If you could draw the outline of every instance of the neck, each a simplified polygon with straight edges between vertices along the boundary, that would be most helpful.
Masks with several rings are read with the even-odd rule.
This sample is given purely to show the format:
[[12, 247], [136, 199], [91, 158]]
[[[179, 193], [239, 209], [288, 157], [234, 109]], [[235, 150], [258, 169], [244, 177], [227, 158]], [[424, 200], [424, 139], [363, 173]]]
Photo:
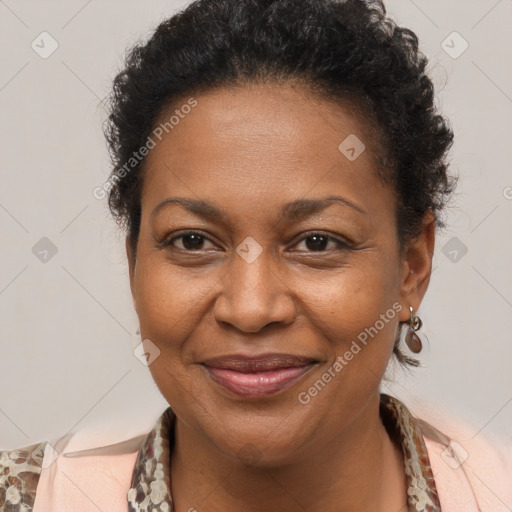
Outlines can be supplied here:
[[175, 444], [171, 458], [172, 494], [176, 512], [204, 511], [215, 512], [227, 512], [239, 510], [250, 512], [280, 512], [284, 510], [292, 512], [318, 512], [327, 510], [346, 511], [407, 511], [406, 496], [406, 486], [402, 456], [399, 449], [392, 443], [379, 417], [379, 404], [378, 400], [372, 400], [354, 422], [339, 432], [334, 438], [323, 444], [314, 444], [297, 454], [295, 462], [280, 466], [262, 467], [247, 465], [221, 452], [206, 439], [177, 419], [175, 429]]

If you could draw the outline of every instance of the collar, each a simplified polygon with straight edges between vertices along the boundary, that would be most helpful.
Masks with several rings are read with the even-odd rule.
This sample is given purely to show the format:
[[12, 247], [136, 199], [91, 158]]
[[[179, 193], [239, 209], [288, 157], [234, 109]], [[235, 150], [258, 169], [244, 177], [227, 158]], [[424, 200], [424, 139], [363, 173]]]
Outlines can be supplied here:
[[[131, 487], [128, 493], [129, 512], [175, 512], [170, 490], [170, 457], [174, 443], [174, 429], [176, 418], [175, 414], [169, 406], [143, 441], [133, 470]], [[425, 443], [417, 422], [404, 404], [397, 399], [385, 394], [381, 394], [380, 405], [380, 416], [392, 440], [402, 448], [407, 486], [409, 512], [441, 512], [437, 491]]]

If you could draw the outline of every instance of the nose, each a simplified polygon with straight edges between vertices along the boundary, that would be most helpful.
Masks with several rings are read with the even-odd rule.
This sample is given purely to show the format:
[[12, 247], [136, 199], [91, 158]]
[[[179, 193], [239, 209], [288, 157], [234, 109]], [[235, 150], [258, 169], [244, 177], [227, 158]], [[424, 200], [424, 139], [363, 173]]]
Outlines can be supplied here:
[[221, 324], [228, 324], [243, 332], [252, 333], [258, 332], [270, 324], [289, 325], [295, 318], [295, 305], [291, 291], [283, 281], [276, 266], [266, 256], [264, 251], [256, 260], [249, 263], [237, 254], [235, 254], [229, 270], [223, 280], [222, 292], [218, 295], [213, 308], [213, 317]]

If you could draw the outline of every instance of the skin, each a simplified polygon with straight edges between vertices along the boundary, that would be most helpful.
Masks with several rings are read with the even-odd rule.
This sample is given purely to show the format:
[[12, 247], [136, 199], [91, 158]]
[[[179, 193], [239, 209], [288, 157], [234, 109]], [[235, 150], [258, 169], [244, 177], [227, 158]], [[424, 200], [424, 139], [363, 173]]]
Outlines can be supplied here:
[[[431, 211], [425, 215], [423, 232], [400, 251], [396, 226], [396, 202], [393, 190], [377, 176], [370, 133], [363, 121], [341, 104], [329, 102], [300, 86], [260, 84], [231, 89], [221, 88], [196, 96], [197, 106], [169, 132], [147, 157], [142, 195], [142, 221], [136, 255], [127, 246], [132, 294], [143, 339], [149, 339], [161, 352], [149, 367], [156, 384], [177, 415], [175, 447], [171, 458], [172, 492], [177, 512], [206, 511], [391, 511], [406, 510], [406, 489], [402, 455], [390, 439], [379, 417], [379, 384], [390, 358], [399, 323], [409, 319], [409, 305], [417, 311], [429, 283], [435, 232]], [[320, 362], [296, 384], [276, 396], [249, 400], [231, 395], [212, 381], [199, 362], [212, 357], [236, 353], [257, 354], [281, 352], [312, 357]], [[299, 392], [307, 391], [366, 328], [373, 325], [395, 302], [403, 308], [306, 406], [298, 401]], [[284, 205], [300, 199], [317, 199], [335, 195], [342, 197], [365, 212], [338, 202], [303, 217], [282, 215]], [[220, 209], [222, 219], [198, 215], [173, 202], [153, 210], [171, 196], [205, 201]], [[355, 161], [349, 161], [337, 147], [349, 134], [355, 134], [367, 148]], [[235, 251], [248, 236], [261, 245], [262, 253], [250, 264]], [[319, 231], [332, 237], [323, 250], [313, 251], [310, 236]], [[189, 229], [200, 230], [206, 238], [191, 250], [190, 238], [177, 238]], [[335, 238], [348, 243], [350, 248], [337, 246]]]

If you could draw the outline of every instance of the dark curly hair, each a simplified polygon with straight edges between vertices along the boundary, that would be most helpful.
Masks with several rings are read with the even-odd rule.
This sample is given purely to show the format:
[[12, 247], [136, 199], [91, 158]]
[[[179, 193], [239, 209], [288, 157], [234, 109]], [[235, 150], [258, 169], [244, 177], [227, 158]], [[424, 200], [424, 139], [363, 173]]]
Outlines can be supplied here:
[[[140, 225], [144, 159], [137, 160], [128, 170], [126, 164], [146, 143], [159, 117], [180, 99], [222, 86], [240, 86], [251, 83], [301, 83], [330, 100], [354, 104], [364, 113], [363, 119], [378, 127], [375, 146], [379, 175], [393, 186], [397, 200], [397, 229], [400, 247], [419, 234], [425, 213], [431, 208], [438, 227], [444, 226], [441, 214], [456, 183], [456, 178], [448, 176], [446, 158], [453, 139], [453, 134], [446, 120], [435, 110], [433, 85], [426, 73], [427, 58], [418, 50], [418, 39], [411, 30], [397, 26], [388, 16], [381, 0], [199, 0], [159, 25], [149, 41], [134, 47], [127, 57], [125, 69], [116, 76], [110, 101], [110, 112], [105, 131], [113, 162], [113, 170], [108, 182], [109, 204], [112, 214], [127, 230], [132, 248], [136, 248]], [[405, 356], [395, 346], [395, 353], [401, 362], [414, 362]]]

